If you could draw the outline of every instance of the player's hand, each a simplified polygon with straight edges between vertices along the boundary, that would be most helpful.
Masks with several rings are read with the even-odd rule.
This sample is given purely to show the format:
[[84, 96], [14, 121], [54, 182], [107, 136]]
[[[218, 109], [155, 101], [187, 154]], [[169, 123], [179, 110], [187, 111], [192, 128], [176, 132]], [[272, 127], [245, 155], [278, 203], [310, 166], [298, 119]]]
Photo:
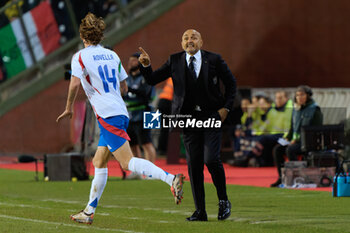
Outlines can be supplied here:
[[69, 119], [71, 119], [73, 115], [73, 111], [65, 110], [56, 120], [57, 123], [64, 118], [69, 117]]
[[139, 62], [145, 67], [150, 65], [150, 62], [151, 64], [150, 58], [146, 51], [141, 47], [139, 47], [139, 49], [141, 52], [141, 54], [139, 58]]

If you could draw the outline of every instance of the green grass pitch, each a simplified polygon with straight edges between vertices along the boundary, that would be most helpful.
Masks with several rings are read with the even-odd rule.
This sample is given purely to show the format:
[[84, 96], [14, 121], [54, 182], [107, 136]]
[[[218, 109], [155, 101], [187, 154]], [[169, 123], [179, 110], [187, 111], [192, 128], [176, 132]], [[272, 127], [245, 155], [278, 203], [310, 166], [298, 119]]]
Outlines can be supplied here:
[[185, 218], [191, 215], [194, 209], [193, 201], [189, 182], [185, 182], [184, 193], [184, 200], [179, 206], [175, 205], [168, 185], [160, 181], [123, 181], [118, 178], [109, 178], [107, 185], [95, 215], [94, 222], [91, 226], [77, 223], [70, 220], [69, 216], [85, 207], [88, 197], [91, 181], [67, 182], [44, 182], [42, 177], [39, 182], [35, 181], [33, 172], [0, 169], [0, 233], [12, 233], [23, 232], [27, 233], [72, 232], [130, 232], [174, 232], [178, 233], [187, 232], [195, 233], [214, 232], [308, 232], [350, 232], [350, 198], [333, 198], [329, 192], [324, 192], [278, 189], [228, 185], [228, 194], [232, 204], [232, 215], [228, 220], [220, 222], [217, 220], [218, 202], [213, 184], [206, 184], [206, 199], [209, 222], [186, 222]]

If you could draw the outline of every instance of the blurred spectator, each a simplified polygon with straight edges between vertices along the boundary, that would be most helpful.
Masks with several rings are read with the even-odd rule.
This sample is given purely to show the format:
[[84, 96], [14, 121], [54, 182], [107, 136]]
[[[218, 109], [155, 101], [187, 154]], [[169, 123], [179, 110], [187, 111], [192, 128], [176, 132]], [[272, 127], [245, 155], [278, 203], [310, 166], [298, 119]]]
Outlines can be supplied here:
[[23, 5], [22, 8], [22, 14], [23, 14], [31, 10], [35, 7], [40, 4], [41, 1], [39, 0], [25, 0]]
[[256, 125], [255, 132], [254, 130], [255, 135], [260, 135], [267, 134], [271, 132], [271, 128], [273, 124], [273, 123], [271, 120], [272, 117], [274, 113], [275, 112], [271, 111], [272, 101], [269, 97], [263, 96], [261, 98], [260, 97], [258, 102], [259, 116], [260, 114], [259, 124]]
[[[105, 17], [109, 14], [117, 11], [118, 7], [117, 2], [113, 0], [75, 0], [71, 1], [73, 10], [75, 15], [75, 19], [78, 24], [80, 23], [81, 19], [83, 19], [88, 12], [94, 13], [97, 17]], [[70, 18], [68, 9], [65, 0], [51, 0], [51, 4], [61, 35], [61, 44], [65, 43], [68, 40], [74, 37], [74, 31], [71, 18]]]
[[248, 165], [249, 159], [248, 155], [251, 151], [254, 144], [252, 143], [254, 143], [251, 136], [247, 136], [241, 125], [237, 125], [235, 128], [234, 135], [234, 161], [232, 165], [242, 167], [247, 167]]
[[[271, 105], [268, 111], [265, 115], [262, 115], [262, 119], [264, 123], [262, 128], [263, 134], [256, 139], [256, 143], [251, 152], [250, 157], [256, 158], [256, 166], [273, 166], [273, 158], [272, 153], [273, 147], [277, 144], [277, 140], [281, 137], [285, 136], [288, 132], [290, 128], [291, 123], [292, 109], [292, 101], [288, 99], [287, 93], [284, 91], [277, 91], [275, 94], [275, 103]], [[260, 108], [263, 109], [270, 105], [263, 101], [264, 97], [260, 99], [261, 104]], [[266, 118], [264, 121], [264, 117]]]
[[290, 162], [297, 160], [297, 156], [302, 154], [301, 147], [300, 137], [301, 127], [311, 125], [322, 125], [323, 119], [322, 113], [319, 106], [317, 104], [312, 98], [313, 93], [310, 87], [302, 85], [297, 88], [295, 95], [295, 104], [292, 115], [291, 127], [288, 134], [285, 138], [286, 139], [285, 143], [281, 143], [275, 146], [273, 153], [275, 161], [277, 166], [278, 172], [279, 177], [275, 183], [271, 184], [271, 187], [278, 187], [281, 183], [281, 168], [284, 163], [284, 155], [286, 154]]
[[[259, 141], [262, 135], [266, 135], [270, 133], [273, 123], [273, 119], [274, 112], [272, 109], [272, 100], [266, 96], [261, 96], [258, 101], [259, 117], [257, 122], [259, 123], [255, 125], [254, 134], [251, 138], [251, 149], [248, 153], [247, 160], [251, 162], [251, 166], [267, 166], [267, 158], [263, 158], [262, 154], [264, 147]], [[270, 160], [273, 161], [271, 156]]]
[[248, 107], [248, 116], [245, 125], [247, 132], [250, 135], [245, 135], [248, 136], [255, 135], [259, 135], [262, 122], [261, 121], [261, 116], [263, 113], [259, 106], [259, 101], [262, 97], [266, 97], [266, 94], [262, 92], [258, 92], [255, 96], [253, 96], [251, 104]]
[[[65, 1], [63, 0], [51, 0], [51, 6], [54, 13], [55, 18], [61, 35], [60, 40], [60, 44], [64, 44], [66, 42], [70, 39], [74, 37], [74, 31], [73, 27], [72, 22], [69, 16], [68, 8]], [[79, 14], [80, 10], [75, 14]], [[84, 14], [83, 18], [87, 14]], [[81, 21], [77, 21], [78, 24]]]
[[20, 13], [20, 8], [23, 6], [24, 2], [23, 0], [17, 2], [19, 3], [12, 3], [16, 1], [17, 0], [9, 0], [5, 5], [5, 7], [9, 7], [4, 12], [9, 21], [12, 21], [19, 17]]
[[118, 10], [118, 6], [116, 2], [117, 1], [111, 0], [107, 0], [103, 1], [103, 2], [101, 10], [100, 8], [101, 12], [101, 17], [105, 17], [109, 14], [117, 11]]
[[243, 97], [241, 101], [241, 105], [242, 113], [243, 113], [241, 117], [241, 124], [244, 129], [249, 130], [250, 130], [251, 126], [252, 125], [248, 125], [249, 122], [247, 123], [248, 118], [251, 117], [250, 114], [249, 109], [251, 106], [251, 102], [250, 98], [246, 97]]
[[251, 104], [251, 101], [249, 97], [243, 97], [240, 102], [240, 105], [242, 113], [240, 120], [240, 124], [235, 125], [233, 138], [234, 156], [234, 157], [239, 158], [242, 156], [245, 150], [244, 146], [245, 144], [243, 141], [246, 136], [251, 134], [246, 131], [250, 131], [251, 125], [247, 125], [247, 120], [249, 116], [248, 113], [248, 109]]
[[255, 141], [256, 135], [259, 135], [263, 124], [262, 118], [261, 118], [264, 113], [259, 105], [259, 101], [263, 98], [267, 98], [264, 93], [257, 93], [252, 99], [251, 103], [249, 98], [245, 97], [241, 100], [241, 107], [243, 114], [241, 118], [241, 125], [236, 126], [234, 137], [234, 164], [232, 165], [245, 167], [248, 166], [249, 159], [251, 158], [251, 152], [255, 145]]
[[[127, 132], [131, 140], [130, 144], [133, 154], [137, 157], [141, 157], [140, 145], [142, 148], [146, 159], [154, 163], [156, 159], [156, 152], [152, 142], [151, 131], [143, 128], [143, 112], [152, 110], [149, 103], [154, 95], [154, 88], [146, 83], [143, 76], [141, 74], [139, 68], [140, 65], [138, 59], [140, 55], [139, 53], [134, 53], [129, 59], [128, 63], [129, 77], [127, 78], [128, 90], [127, 94], [124, 98], [126, 105], [128, 109], [130, 119], [128, 128]], [[133, 173], [129, 178], [135, 178]]]
[[118, 10], [118, 6], [116, 1], [114, 0], [74, 0], [76, 1], [72, 1], [73, 9], [75, 13], [77, 23], [78, 22], [79, 23], [84, 16], [89, 12], [94, 13], [96, 16], [101, 17], [105, 17], [110, 13], [116, 12]]
[[290, 98], [289, 100], [287, 93], [284, 91], [277, 91], [275, 94], [275, 103], [273, 104], [274, 108], [273, 107], [274, 112], [273, 125], [272, 131], [269, 133], [274, 134], [286, 134], [283, 136], [286, 136], [291, 126], [291, 120], [293, 108], [293, 102]]
[[[248, 164], [255, 166], [273, 166], [273, 162], [272, 149], [277, 143], [278, 138], [282, 137], [287, 134], [290, 128], [292, 109], [292, 101], [288, 99], [287, 93], [284, 91], [277, 91], [275, 94], [275, 104], [267, 97], [261, 94], [259, 95], [258, 102], [258, 106], [254, 106], [254, 111], [250, 111], [255, 113], [255, 118], [251, 117], [253, 123], [253, 119], [254, 119], [255, 123], [254, 135], [249, 134], [249, 132], [240, 127], [236, 128], [235, 135], [235, 151], [236, 166], [248, 166]], [[249, 99], [245, 98], [241, 100], [242, 109], [244, 113], [241, 120], [243, 125], [248, 118], [248, 109], [250, 104]]]
[[[167, 115], [171, 114], [171, 107], [173, 96], [173, 91], [174, 93], [173, 87], [173, 83], [171, 78], [168, 78], [165, 82], [164, 87], [163, 85], [162, 91], [159, 95], [158, 110], [163, 114], [167, 114]], [[160, 131], [160, 133], [158, 141], [158, 149], [157, 147], [158, 154], [162, 154], [162, 155], [166, 154], [167, 150], [168, 140], [169, 129], [167, 128], [162, 127]]]

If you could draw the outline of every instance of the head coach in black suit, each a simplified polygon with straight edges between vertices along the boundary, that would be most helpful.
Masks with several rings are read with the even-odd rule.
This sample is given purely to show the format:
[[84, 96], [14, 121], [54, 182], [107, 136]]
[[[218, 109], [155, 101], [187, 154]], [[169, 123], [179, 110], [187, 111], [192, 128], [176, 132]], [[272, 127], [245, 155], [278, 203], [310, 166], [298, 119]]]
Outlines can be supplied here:
[[[185, 51], [171, 55], [165, 64], [155, 71], [152, 70], [150, 57], [143, 48], [139, 48], [142, 53], [139, 60], [142, 65], [141, 72], [148, 83], [154, 85], [172, 76], [174, 87], [174, 95], [172, 105], [172, 114], [186, 114], [191, 115], [197, 119], [213, 119], [223, 122], [226, 118], [228, 113], [232, 108], [236, 90], [236, 81], [227, 65], [220, 55], [208, 51], [200, 50], [203, 44], [200, 32], [193, 29], [189, 29], [183, 34], [181, 43], [184, 50]], [[207, 216], [205, 206], [204, 177], [203, 171], [205, 163], [210, 173], [213, 181], [216, 188], [219, 201], [219, 206], [218, 219], [223, 220], [229, 217], [231, 213], [231, 204], [227, 197], [225, 172], [220, 158], [221, 140], [222, 134], [221, 127], [214, 129], [183, 129], [187, 163], [196, 210], [193, 215], [187, 218], [188, 221], [207, 221]], [[224, 87], [224, 93], [221, 91], [220, 82]]]

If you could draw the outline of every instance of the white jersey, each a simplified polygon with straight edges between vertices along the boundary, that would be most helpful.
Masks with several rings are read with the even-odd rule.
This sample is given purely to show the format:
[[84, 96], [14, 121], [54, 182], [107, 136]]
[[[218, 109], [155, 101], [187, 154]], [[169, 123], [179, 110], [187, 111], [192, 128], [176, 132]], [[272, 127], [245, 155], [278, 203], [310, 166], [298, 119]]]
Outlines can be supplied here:
[[84, 90], [95, 112], [95, 114], [103, 118], [120, 115], [124, 115], [128, 117], [127, 109], [120, 93], [120, 82], [126, 79], [128, 76], [125, 71], [117, 54], [113, 50], [106, 49], [99, 45], [94, 46], [89, 46], [79, 51], [73, 56], [71, 65], [72, 75], [78, 77], [81, 81]]

